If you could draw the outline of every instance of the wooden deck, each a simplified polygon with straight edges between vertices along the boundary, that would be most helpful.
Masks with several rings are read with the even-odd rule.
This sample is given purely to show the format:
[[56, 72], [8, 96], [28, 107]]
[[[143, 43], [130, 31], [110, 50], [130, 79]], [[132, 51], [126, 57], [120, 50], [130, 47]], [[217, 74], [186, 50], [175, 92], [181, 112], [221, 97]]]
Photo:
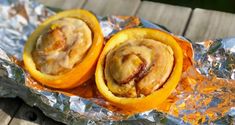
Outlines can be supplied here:
[[[195, 42], [204, 40], [205, 39], [209, 39], [235, 36], [235, 14], [233, 14], [215, 11], [200, 9], [199, 8], [192, 10], [191, 8], [183, 7], [151, 2], [146, 1], [134, 0], [70, 0], [58, 0], [54, 1], [44, 0], [36, 0], [43, 3], [48, 6], [65, 9], [76, 8], [82, 8], [93, 11], [95, 13], [102, 16], [109, 15], [135, 15], [146, 19], [159, 24], [164, 25], [174, 33], [174, 34], [183, 35], [188, 38]], [[62, 124], [55, 121], [47, 117], [38, 109], [34, 107], [34, 108], [28, 106], [19, 99], [10, 99], [0, 98], [0, 125], [36, 125], [40, 124], [45, 125], [53, 125]]]

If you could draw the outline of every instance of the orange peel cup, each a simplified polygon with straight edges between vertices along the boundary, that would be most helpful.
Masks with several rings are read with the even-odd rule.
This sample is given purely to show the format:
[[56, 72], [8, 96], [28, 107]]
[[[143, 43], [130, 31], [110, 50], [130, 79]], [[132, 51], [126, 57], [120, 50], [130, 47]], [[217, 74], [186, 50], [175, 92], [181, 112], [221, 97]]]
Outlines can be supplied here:
[[[147, 28], [128, 28], [130, 29], [123, 30], [114, 35], [106, 44], [99, 58], [98, 63], [96, 68], [95, 77], [97, 88], [103, 97], [106, 99], [114, 105], [123, 110], [127, 113], [127, 112], [136, 113], [146, 111], [151, 109], [155, 109], [158, 105], [165, 101], [176, 87], [181, 77], [183, 66], [184, 54], [181, 47], [173, 36], [160, 30]], [[110, 50], [114, 49], [114, 47], [130, 39], [152, 39], [160, 42], [170, 47], [173, 51], [174, 60], [174, 64], [171, 73], [166, 81], [161, 87], [150, 94], [146, 96], [142, 97], [131, 98], [127, 97], [122, 97], [114, 95], [109, 89], [106, 84], [104, 72], [104, 68], [105, 58], [107, 54]]]
[[[46, 86], [51, 88], [62, 89], [70, 89], [78, 86], [82, 84], [90, 78], [91, 78], [94, 73], [96, 63], [103, 46], [103, 35], [101, 29], [101, 28], [97, 19], [93, 14], [88, 11], [79, 9], [75, 9], [73, 10], [69, 10], [61, 12], [55, 15], [50, 17], [46, 20], [39, 26], [36, 29], [29, 37], [27, 42], [26, 42], [23, 54], [23, 59], [24, 65], [26, 69], [34, 79], [38, 81], [42, 84]], [[37, 39], [41, 33], [45, 30], [48, 25], [52, 22], [59, 19], [64, 18], [64, 17], [68, 17], [77, 18], [85, 22], [91, 30], [92, 32], [92, 44], [82, 61], [74, 66], [72, 69], [65, 73], [57, 75], [52, 75], [43, 73], [38, 70], [32, 57], [32, 52], [35, 48]]]

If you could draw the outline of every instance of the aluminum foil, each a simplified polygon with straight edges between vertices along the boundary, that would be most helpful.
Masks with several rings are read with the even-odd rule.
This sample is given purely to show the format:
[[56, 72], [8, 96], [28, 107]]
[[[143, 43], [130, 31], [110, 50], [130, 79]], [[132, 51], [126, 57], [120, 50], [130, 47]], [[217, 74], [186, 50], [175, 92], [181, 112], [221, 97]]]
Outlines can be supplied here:
[[[235, 124], [235, 48], [235, 38], [230, 38], [204, 41], [202, 42], [192, 43], [194, 51], [194, 58], [195, 64], [184, 71], [180, 83], [170, 97], [161, 105], [154, 110], [132, 115], [126, 115], [116, 111], [106, 106], [110, 104], [101, 98], [89, 98], [87, 93], [80, 95], [76, 93], [77, 89], [65, 92], [46, 88], [38, 83], [30, 79], [30, 75], [17, 65], [18, 61], [22, 60], [22, 52], [24, 44], [30, 34], [40, 22], [49, 16], [55, 13], [42, 5], [28, 0], [5, 0], [0, 2], [0, 72], [0, 97], [21, 97], [28, 105], [40, 107], [44, 114], [58, 121], [68, 124], [151, 124], [214, 124]], [[111, 17], [99, 17], [101, 27], [106, 39], [107, 39], [115, 33], [125, 28], [134, 27], [145, 27], [156, 28], [171, 33], [164, 27], [139, 18], [133, 17], [109, 16]], [[17, 58], [12, 60], [12, 56]], [[185, 38], [179, 36], [179, 38]], [[88, 82], [87, 84], [93, 84]]]

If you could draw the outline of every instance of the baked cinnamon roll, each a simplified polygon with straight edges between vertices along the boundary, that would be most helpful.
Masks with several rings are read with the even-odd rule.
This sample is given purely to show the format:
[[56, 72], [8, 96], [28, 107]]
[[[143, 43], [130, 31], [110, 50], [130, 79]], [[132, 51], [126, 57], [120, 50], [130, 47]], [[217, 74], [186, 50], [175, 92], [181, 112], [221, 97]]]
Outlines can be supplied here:
[[27, 71], [29, 72], [31, 76], [42, 84], [53, 88], [64, 89], [73, 88], [83, 83], [90, 78], [93, 74], [95, 69], [95, 65], [99, 55], [102, 49], [103, 43], [103, 35], [98, 21], [95, 16], [91, 13], [85, 10], [76, 9], [74, 10], [70, 10], [64, 11], [53, 16], [44, 21], [30, 36], [27, 42], [26, 42], [23, 56], [23, 60]]
[[37, 41], [36, 46], [33, 52], [33, 59], [35, 63], [38, 70], [44, 73], [52, 75], [58, 75], [70, 70], [77, 64], [81, 62], [90, 48], [92, 44], [92, 32], [88, 26], [85, 22], [79, 19], [69, 17], [65, 17], [55, 21], [51, 23], [43, 34], [38, 37]]
[[181, 48], [175, 40], [171, 35], [161, 31], [153, 29], [143, 28], [133, 28], [121, 31], [113, 36], [107, 43], [104, 48], [102, 52], [97, 65], [96, 74], [96, 81], [97, 87], [100, 93], [108, 100], [120, 108], [136, 112], [144, 111], [150, 109], [152, 109], [161, 103], [169, 96], [176, 86], [180, 78], [182, 70], [183, 64], [183, 53]]

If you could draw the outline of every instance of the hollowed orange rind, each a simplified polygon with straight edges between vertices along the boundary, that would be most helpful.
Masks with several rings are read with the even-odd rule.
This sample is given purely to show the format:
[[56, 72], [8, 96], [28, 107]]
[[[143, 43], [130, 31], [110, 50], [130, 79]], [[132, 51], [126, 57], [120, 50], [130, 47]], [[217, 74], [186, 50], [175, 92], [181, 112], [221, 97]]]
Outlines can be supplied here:
[[[146, 111], [155, 108], [165, 100], [167, 99], [167, 98], [172, 92], [176, 87], [180, 79], [182, 73], [183, 61], [183, 54], [182, 49], [176, 41], [171, 35], [161, 31], [155, 29], [143, 28], [131, 28], [129, 29], [123, 30], [114, 35], [106, 44], [99, 58], [98, 63], [96, 68], [95, 77], [97, 87], [99, 91], [104, 97], [106, 99], [110, 102], [114, 104], [116, 106], [121, 109], [123, 109], [127, 112], [132, 112], [136, 113]], [[116, 96], [110, 91], [105, 82], [104, 69], [105, 58], [108, 52], [116, 46], [123, 42], [124, 42], [131, 39], [145, 39], [143, 38], [159, 41], [171, 47], [174, 53], [174, 66], [171, 73], [169, 77], [162, 87], [159, 89], [148, 95], [144, 97], [133, 98], [121, 97]]]
[[[39, 26], [36, 29], [29, 37], [27, 42], [26, 42], [23, 55], [23, 59], [26, 70], [30, 73], [31, 76], [42, 84], [52, 88], [63, 89], [69, 89], [78, 86], [88, 80], [93, 74], [95, 70], [95, 65], [97, 61], [99, 55], [102, 49], [103, 45], [103, 35], [101, 29], [101, 28], [97, 19], [93, 14], [88, 11], [79, 9], [75, 9], [73, 10], [69, 10], [61, 12], [55, 15], [50, 17], [46, 20]], [[37, 70], [36, 66], [32, 57], [32, 51], [34, 50], [36, 43], [37, 39], [50, 23], [54, 21], [65, 17], [68, 17], [77, 18], [83, 21], [88, 25], [92, 32], [92, 45], [88, 51], [86, 55], [80, 63], [75, 65], [71, 70], [63, 74], [57, 75], [51, 75], [43, 73], [38, 70]]]

